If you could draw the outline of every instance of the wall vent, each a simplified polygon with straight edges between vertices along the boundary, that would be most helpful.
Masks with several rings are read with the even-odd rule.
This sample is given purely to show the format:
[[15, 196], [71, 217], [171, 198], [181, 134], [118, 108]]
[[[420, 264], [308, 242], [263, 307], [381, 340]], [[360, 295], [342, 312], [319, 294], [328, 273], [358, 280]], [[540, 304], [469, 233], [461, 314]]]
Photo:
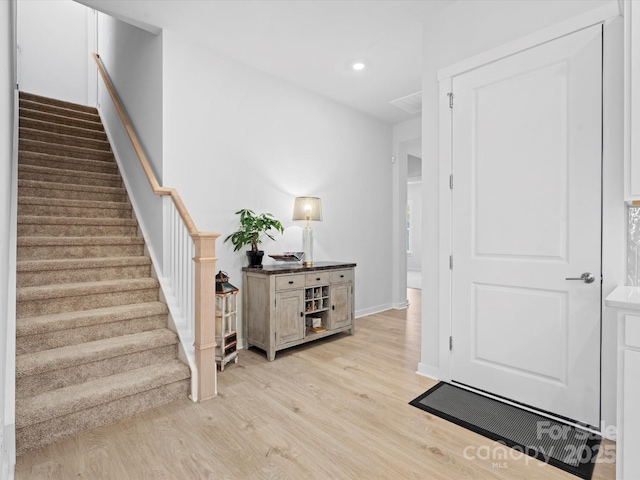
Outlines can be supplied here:
[[422, 111], [422, 91], [391, 101], [390, 103], [395, 106], [408, 113], [413, 114], [418, 113]]

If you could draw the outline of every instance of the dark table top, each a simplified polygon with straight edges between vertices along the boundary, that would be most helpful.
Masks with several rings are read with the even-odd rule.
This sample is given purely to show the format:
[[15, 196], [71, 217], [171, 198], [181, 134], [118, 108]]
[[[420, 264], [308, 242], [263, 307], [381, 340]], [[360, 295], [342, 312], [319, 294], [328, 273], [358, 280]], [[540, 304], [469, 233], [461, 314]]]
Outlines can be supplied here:
[[314, 262], [312, 266], [305, 266], [300, 263], [287, 263], [281, 264], [265, 265], [261, 268], [242, 267], [242, 270], [246, 272], [260, 273], [262, 274], [269, 275], [291, 273], [304, 273], [325, 270], [330, 270], [355, 267], [356, 263], [332, 262], [324, 261], [326, 262]]

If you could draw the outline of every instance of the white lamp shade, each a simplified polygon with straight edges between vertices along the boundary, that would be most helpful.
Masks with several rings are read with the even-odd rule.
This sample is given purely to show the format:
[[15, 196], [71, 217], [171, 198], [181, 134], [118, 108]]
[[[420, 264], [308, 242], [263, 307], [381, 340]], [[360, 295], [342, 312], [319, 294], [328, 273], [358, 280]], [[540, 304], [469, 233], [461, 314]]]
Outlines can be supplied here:
[[295, 200], [292, 220], [321, 221], [322, 221], [322, 207], [320, 198], [316, 197], [296, 197]]

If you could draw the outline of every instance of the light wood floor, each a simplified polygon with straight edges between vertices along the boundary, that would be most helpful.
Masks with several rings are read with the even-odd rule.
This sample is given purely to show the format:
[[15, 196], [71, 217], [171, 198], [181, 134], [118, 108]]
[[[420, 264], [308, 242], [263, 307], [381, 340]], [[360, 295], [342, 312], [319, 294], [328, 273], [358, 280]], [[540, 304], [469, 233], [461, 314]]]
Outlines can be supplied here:
[[[219, 376], [219, 397], [199, 405], [185, 399], [21, 456], [17, 459], [16, 479], [296, 479], [515, 479], [576, 480], [574, 476], [513, 451], [507, 451], [492, 441], [406, 404], [436, 382], [415, 374], [420, 354], [420, 291], [410, 290], [411, 305], [407, 311], [390, 311], [357, 319], [355, 336], [342, 335], [278, 353], [274, 362], [268, 362], [261, 350], [241, 351], [238, 365], [229, 364]], [[615, 479], [615, 465], [604, 459], [595, 467], [594, 480]]]

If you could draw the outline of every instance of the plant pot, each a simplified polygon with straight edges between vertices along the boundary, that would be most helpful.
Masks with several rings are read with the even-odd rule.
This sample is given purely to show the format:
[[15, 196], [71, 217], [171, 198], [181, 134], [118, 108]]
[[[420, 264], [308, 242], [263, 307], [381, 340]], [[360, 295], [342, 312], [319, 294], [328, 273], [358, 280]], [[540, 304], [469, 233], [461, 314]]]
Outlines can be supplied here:
[[264, 255], [264, 251], [259, 251], [248, 250], [246, 253], [248, 260], [250, 268], [262, 268], [262, 260]]

